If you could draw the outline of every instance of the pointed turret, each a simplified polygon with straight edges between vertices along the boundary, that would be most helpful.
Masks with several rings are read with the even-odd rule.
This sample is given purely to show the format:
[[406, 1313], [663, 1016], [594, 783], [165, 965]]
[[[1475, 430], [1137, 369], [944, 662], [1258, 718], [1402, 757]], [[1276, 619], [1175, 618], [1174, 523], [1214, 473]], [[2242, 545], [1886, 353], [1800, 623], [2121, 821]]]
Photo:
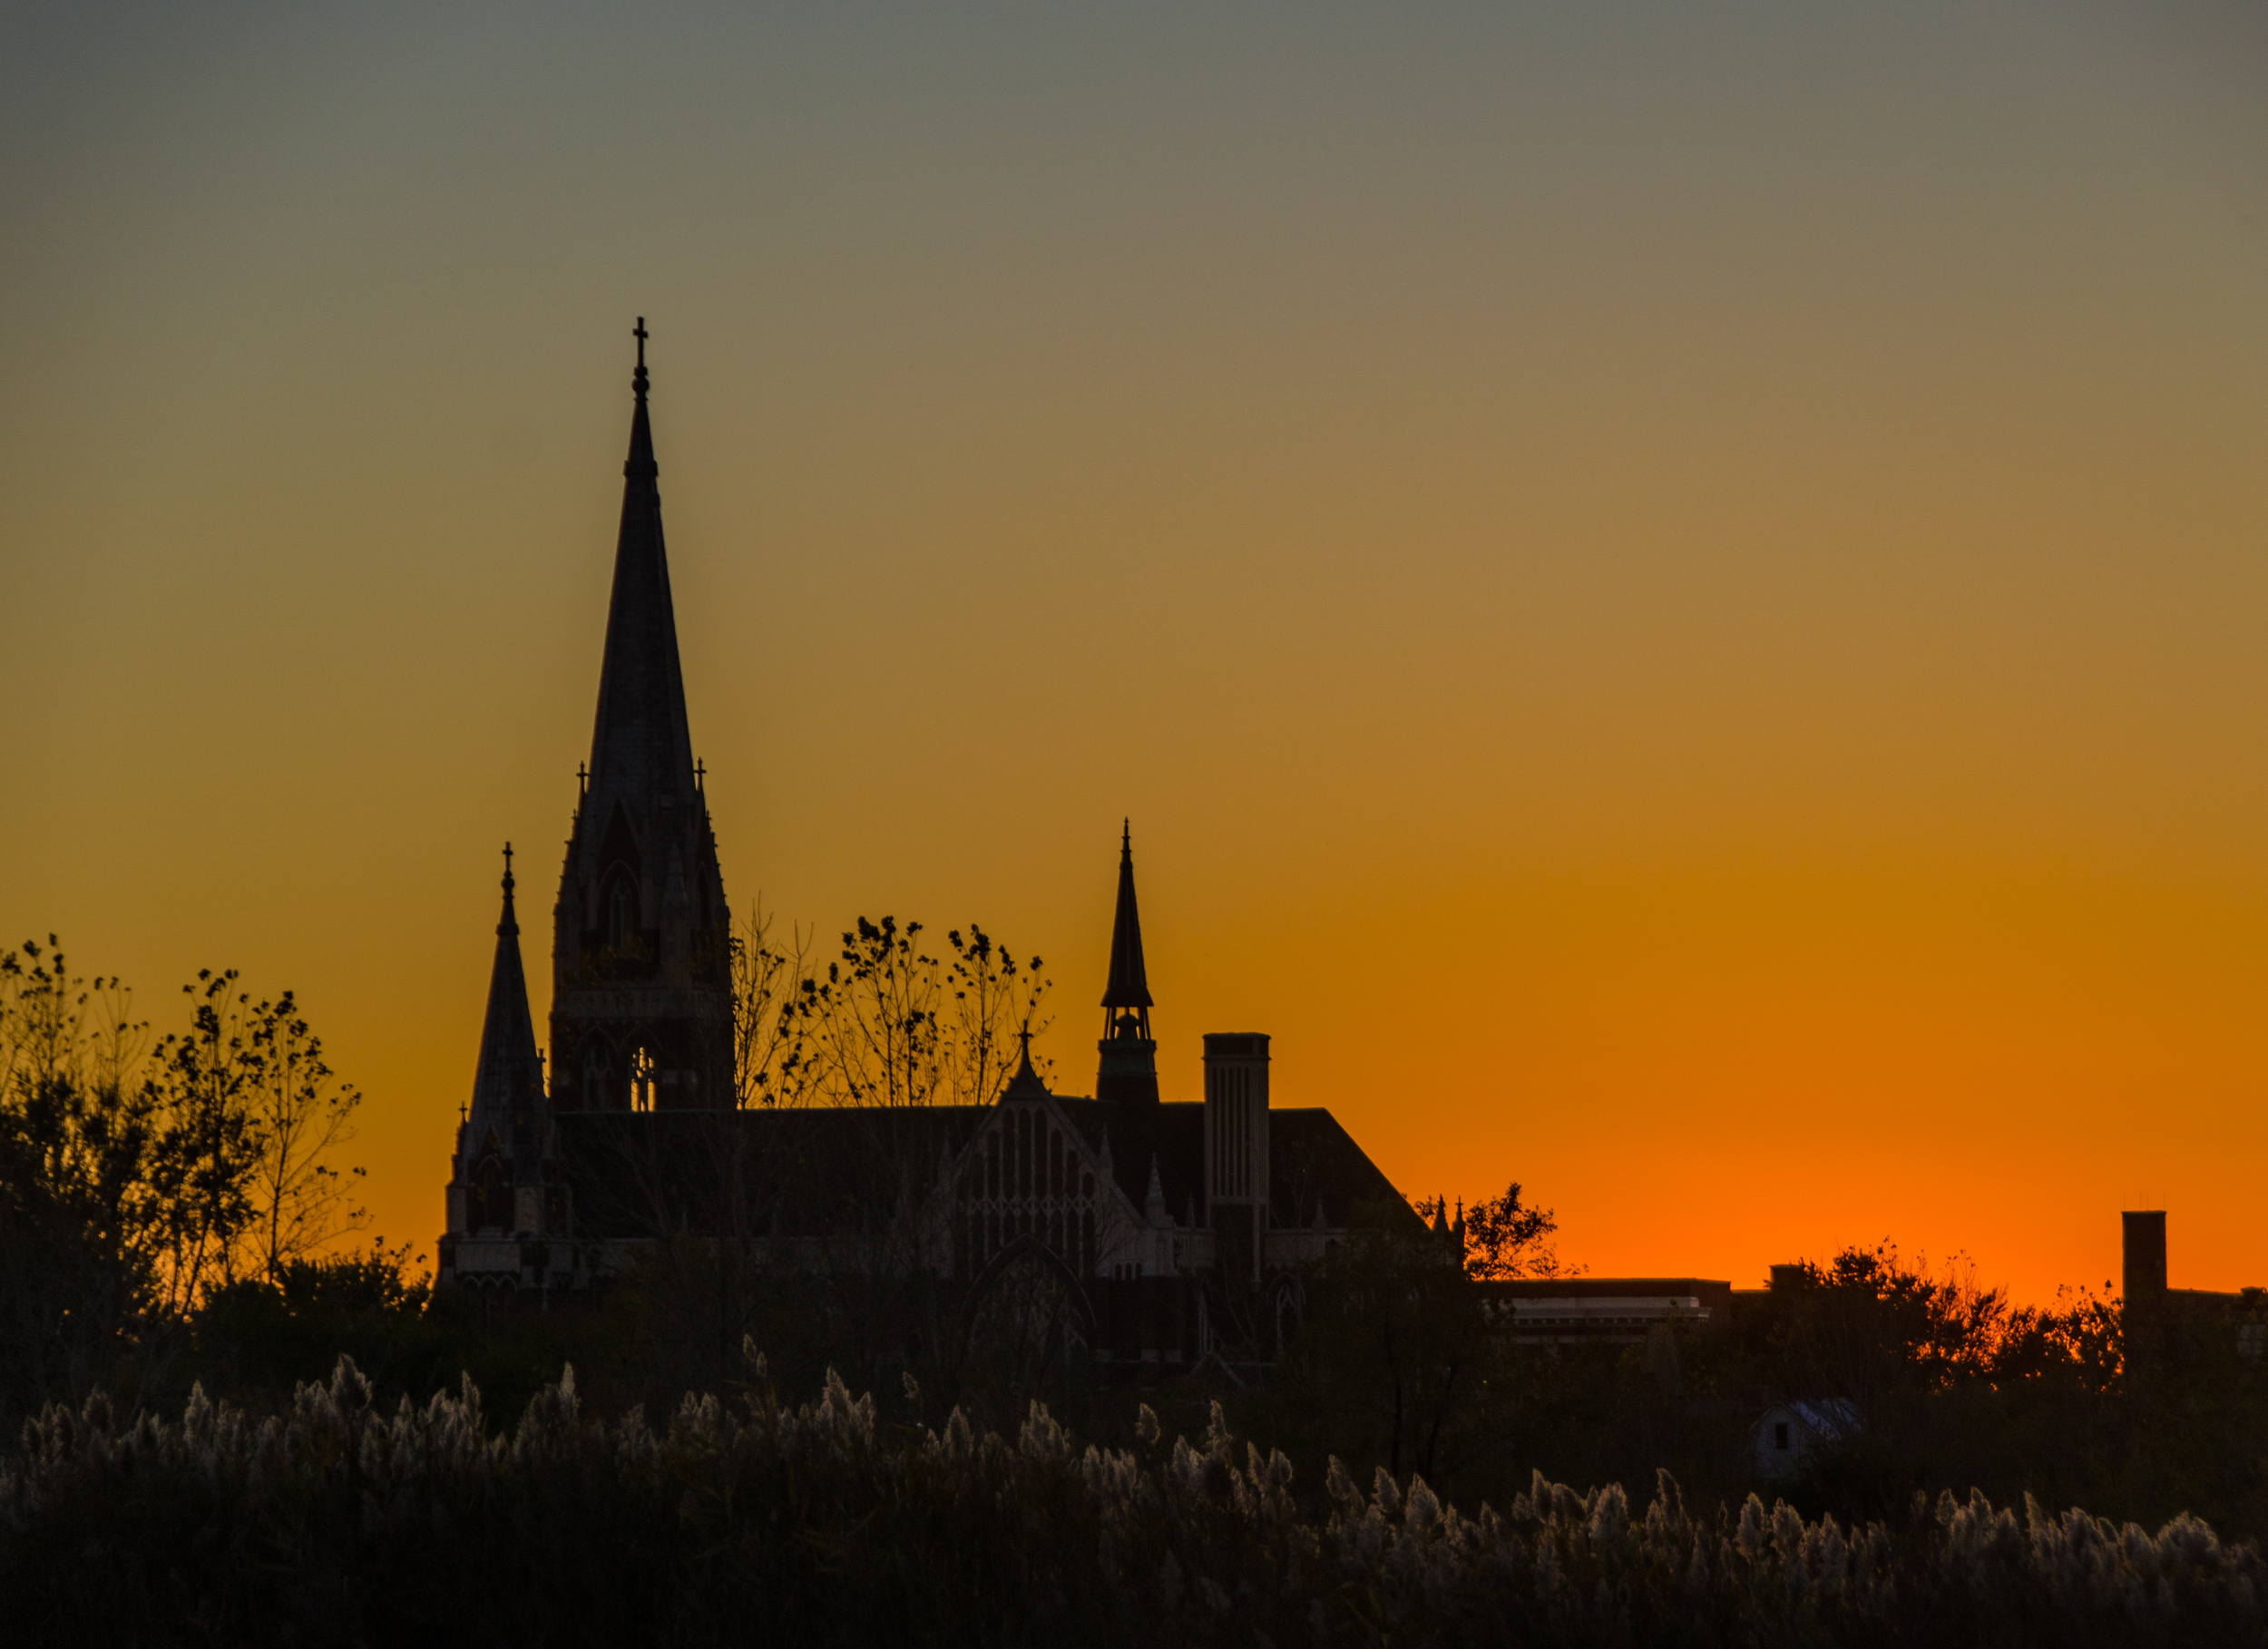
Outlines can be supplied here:
[[1103, 998], [1104, 1020], [1096, 1094], [1098, 1099], [1136, 1106], [1154, 1106], [1159, 1101], [1155, 1060], [1156, 1045], [1150, 1031], [1149, 1010], [1154, 1003], [1147, 981], [1131, 855], [1129, 819], [1122, 828], [1121, 852], [1110, 964]]
[[468, 1119], [476, 1123], [484, 1117], [503, 1130], [513, 1114], [530, 1109], [543, 1099], [543, 1075], [525, 981], [514, 902], [515, 879], [510, 867], [513, 851], [505, 844], [500, 917], [484, 1029]]
[[591, 749], [554, 914], [552, 1098], [561, 1111], [730, 1106], [735, 1097], [729, 976], [729, 915], [705, 800], [704, 770], [693, 758], [661, 521], [641, 317], [638, 327], [633, 415]]
[[[449, 1237], [542, 1233], [563, 1215], [564, 1201], [547, 1193], [553, 1143], [543, 1068], [533, 1027], [516, 919], [512, 847], [505, 844], [500, 916], [484, 1028], [471, 1098], [462, 1117], [446, 1196]], [[444, 1272], [454, 1277], [458, 1256], [453, 1240], [444, 1246]]]

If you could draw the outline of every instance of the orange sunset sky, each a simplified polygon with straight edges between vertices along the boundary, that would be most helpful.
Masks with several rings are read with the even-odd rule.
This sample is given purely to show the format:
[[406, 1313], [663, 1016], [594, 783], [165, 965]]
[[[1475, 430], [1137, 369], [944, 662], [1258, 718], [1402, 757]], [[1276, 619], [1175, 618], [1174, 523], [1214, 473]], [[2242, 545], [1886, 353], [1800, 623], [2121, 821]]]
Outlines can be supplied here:
[[124, 975], [161, 1028], [200, 965], [297, 990], [365, 1102], [357, 1142], [378, 1230], [432, 1253], [456, 1108], [471, 1087], [504, 839], [520, 846], [538, 1022], [548, 1005], [548, 908], [591, 720], [628, 422], [632, 317], [651, 326], [655, 424], [686, 678], [729, 893], [829, 932], [862, 913], [984, 926], [1050, 964], [1057, 1087], [1090, 1091], [1120, 816], [1131, 815], [1167, 1098], [1197, 1098], [1200, 1032], [1272, 1032], [1276, 1103], [1330, 1105], [1405, 1193], [1482, 1195], [1515, 1177], [1561, 1215], [1565, 1254], [1596, 1271], [1761, 1279], [1768, 1264], [1888, 1236], [2037, 1299], [2116, 1275], [2121, 1205], [2166, 1205], [2176, 1286], [2268, 1283], [2268, 15], [2253, 5], [2013, 5], [12, 7], [0, 14], [0, 454], [7, 712], [0, 730], [0, 939], [61, 933], [81, 966]]

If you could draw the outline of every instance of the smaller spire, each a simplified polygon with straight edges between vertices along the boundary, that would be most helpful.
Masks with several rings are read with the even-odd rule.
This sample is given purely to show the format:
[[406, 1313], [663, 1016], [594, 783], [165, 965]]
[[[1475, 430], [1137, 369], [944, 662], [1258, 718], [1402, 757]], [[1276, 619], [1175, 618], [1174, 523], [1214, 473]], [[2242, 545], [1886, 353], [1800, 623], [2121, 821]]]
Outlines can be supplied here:
[[[1147, 1011], [1154, 1003], [1147, 983], [1130, 847], [1130, 818], [1122, 826], [1121, 854], [1109, 975], [1102, 1004], [1106, 1010], [1135, 1010], [1140, 1035], [1148, 1037]], [[1117, 1028], [1111, 1016], [1106, 1013], [1106, 1036]]]
[[513, 851], [507, 843], [492, 978], [469, 1113], [492, 1118], [514, 1113], [542, 1100], [543, 1090], [543, 1059], [535, 1042], [522, 961], [514, 901], [515, 879], [510, 868]]

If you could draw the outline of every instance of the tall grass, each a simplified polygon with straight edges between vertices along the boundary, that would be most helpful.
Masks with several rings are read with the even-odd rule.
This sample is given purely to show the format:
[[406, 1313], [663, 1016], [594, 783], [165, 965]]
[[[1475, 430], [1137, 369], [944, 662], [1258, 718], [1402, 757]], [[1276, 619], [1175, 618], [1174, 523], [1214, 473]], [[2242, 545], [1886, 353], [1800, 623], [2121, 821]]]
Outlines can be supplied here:
[[1418, 1479], [1378, 1476], [1366, 1493], [1334, 1461], [1320, 1494], [1295, 1496], [1288, 1461], [1231, 1439], [1217, 1410], [1203, 1439], [1165, 1440], [1146, 1410], [1130, 1450], [1082, 1447], [1036, 1404], [1015, 1438], [976, 1432], [957, 1410], [939, 1430], [886, 1422], [833, 1375], [815, 1402], [777, 1401], [760, 1371], [731, 1398], [689, 1394], [666, 1425], [584, 1418], [570, 1370], [508, 1429], [493, 1426], [473, 1385], [383, 1414], [352, 1361], [341, 1358], [327, 1383], [301, 1386], [288, 1413], [257, 1419], [194, 1392], [179, 1421], [114, 1419], [103, 1400], [44, 1411], [0, 1472], [0, 1614], [19, 1643], [710, 1643], [1453, 1644], [2268, 1644], [2260, 1555], [2185, 1516], [2158, 1530], [1944, 1496], [1898, 1521], [1846, 1528], [1751, 1498], [1738, 1510], [1696, 1517], [1666, 1472], [1642, 1511], [1615, 1484], [1582, 1494], [1539, 1477], [1506, 1508], [1463, 1515]]

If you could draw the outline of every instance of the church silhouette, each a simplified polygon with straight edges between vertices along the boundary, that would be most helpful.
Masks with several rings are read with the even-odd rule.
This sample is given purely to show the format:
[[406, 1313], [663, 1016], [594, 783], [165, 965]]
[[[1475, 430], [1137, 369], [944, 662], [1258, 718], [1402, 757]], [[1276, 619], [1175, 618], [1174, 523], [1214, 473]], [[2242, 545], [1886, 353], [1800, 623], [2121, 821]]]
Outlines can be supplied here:
[[1098, 1365], [1135, 1372], [1217, 1356], [1231, 1363], [1270, 1361], [1302, 1305], [1309, 1274], [1368, 1209], [1414, 1225], [1406, 1203], [1326, 1108], [1272, 1106], [1267, 1035], [1207, 1034], [1202, 1102], [1161, 1103], [1129, 830], [1123, 828], [1094, 1098], [1054, 1095], [1025, 1058], [993, 1104], [904, 1107], [741, 1106], [738, 1096], [729, 906], [686, 709], [664, 542], [640, 319], [630, 447], [595, 722], [554, 906], [549, 1075], [534, 1035], [521, 954], [509, 846], [488, 1002], [472, 1095], [456, 1132], [437, 1280], [443, 1288], [491, 1290], [491, 1305], [544, 1306], [602, 1293], [632, 1267], [640, 1248], [670, 1240], [735, 1244], [777, 1272], [920, 1273], [945, 1293], [965, 1326], [996, 1291], [1042, 1278], [1064, 1303], [1063, 1323]]

